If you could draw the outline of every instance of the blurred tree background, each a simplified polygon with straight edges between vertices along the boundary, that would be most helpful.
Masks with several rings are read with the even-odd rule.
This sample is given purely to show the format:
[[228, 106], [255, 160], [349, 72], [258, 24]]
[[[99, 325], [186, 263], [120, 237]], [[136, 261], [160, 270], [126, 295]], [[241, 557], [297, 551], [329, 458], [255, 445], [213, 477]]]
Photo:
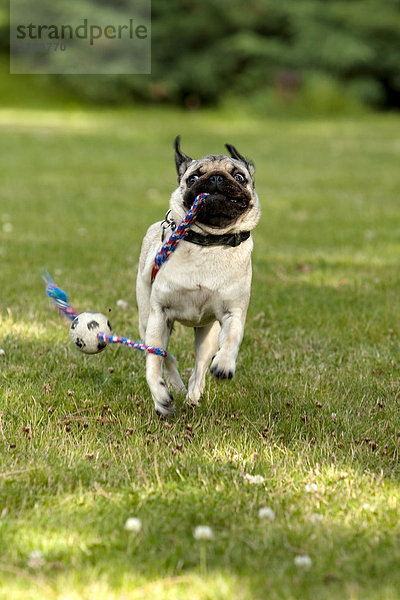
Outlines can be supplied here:
[[[77, 97], [103, 104], [118, 104], [136, 101], [176, 104], [190, 108], [215, 105], [244, 98], [263, 111], [278, 106], [307, 105], [311, 110], [325, 104], [333, 110], [340, 110], [342, 105], [366, 105], [377, 109], [400, 108], [400, 0], [250, 0], [245, 3], [239, 0], [152, 0], [152, 75], [78, 76], [69, 75], [52, 77], [54, 81]], [[0, 15], [0, 43], [3, 54], [8, 53], [8, 9], [4, 7]], [[126, 10], [128, 0], [119, 0], [113, 4], [113, 9]], [[109, 11], [109, 3], [97, 0], [97, 11]]]

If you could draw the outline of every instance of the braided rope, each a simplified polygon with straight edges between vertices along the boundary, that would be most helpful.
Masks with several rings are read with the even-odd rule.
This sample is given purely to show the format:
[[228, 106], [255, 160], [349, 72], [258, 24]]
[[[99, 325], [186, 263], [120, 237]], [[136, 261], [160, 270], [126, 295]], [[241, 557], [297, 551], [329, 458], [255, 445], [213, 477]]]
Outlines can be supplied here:
[[116, 343], [125, 345], [136, 349], [142, 351], [166, 357], [168, 353], [164, 350], [153, 346], [147, 346], [140, 342], [136, 342], [128, 338], [115, 335], [108, 336], [103, 333], [98, 333], [97, 335], [98, 339], [102, 342], [109, 343]]
[[72, 321], [77, 317], [79, 313], [69, 304], [66, 292], [57, 286], [54, 281], [50, 274], [46, 271], [46, 277], [42, 275], [42, 279], [46, 285], [46, 295], [53, 301], [55, 305], [58, 309], [61, 315], [66, 317]]
[[[41, 276], [46, 285], [46, 294], [53, 302], [61, 314], [70, 320], [73, 321], [79, 314], [69, 303], [66, 292], [57, 286], [48, 272], [45, 276]], [[151, 346], [147, 346], [141, 342], [134, 342], [128, 338], [114, 335], [108, 336], [101, 332], [96, 335], [99, 341], [109, 343], [120, 343], [134, 348], [138, 350], [166, 357], [167, 353], [165, 350]]]
[[194, 223], [205, 198], [210, 194], [206, 193], [200, 193], [195, 199], [189, 211], [175, 230], [170, 236], [157, 253], [154, 260], [154, 264], [152, 272], [151, 281], [153, 283], [158, 272], [162, 265], [176, 248], [181, 240], [185, 237]]

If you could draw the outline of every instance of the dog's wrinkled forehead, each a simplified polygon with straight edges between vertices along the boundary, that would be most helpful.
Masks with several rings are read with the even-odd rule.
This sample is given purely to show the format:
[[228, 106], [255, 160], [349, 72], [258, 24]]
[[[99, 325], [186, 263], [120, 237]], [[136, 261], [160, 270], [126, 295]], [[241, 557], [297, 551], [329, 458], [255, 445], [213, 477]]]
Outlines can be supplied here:
[[180, 147], [180, 135], [175, 140], [175, 160], [178, 176], [178, 182], [181, 182], [184, 175], [188, 175], [195, 173], [201, 176], [212, 171], [222, 171], [232, 175], [236, 172], [241, 172], [247, 175], [249, 180], [254, 184], [253, 176], [254, 172], [254, 167], [252, 163], [238, 152], [233, 145], [225, 144], [231, 156], [221, 155], [208, 155], [200, 159], [194, 159], [183, 153]]
[[242, 171], [246, 173], [250, 176], [250, 173], [245, 164], [224, 155], [208, 155], [200, 159], [191, 161], [184, 174], [189, 176], [190, 174], [195, 172], [202, 176], [209, 172], [222, 171], [232, 174], [238, 171]]

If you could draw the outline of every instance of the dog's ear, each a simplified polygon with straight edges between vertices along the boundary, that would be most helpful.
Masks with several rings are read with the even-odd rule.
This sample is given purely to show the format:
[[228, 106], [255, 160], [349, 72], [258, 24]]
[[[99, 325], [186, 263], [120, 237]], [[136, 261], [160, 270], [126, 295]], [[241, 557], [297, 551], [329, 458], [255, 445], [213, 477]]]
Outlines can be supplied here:
[[230, 154], [232, 158], [244, 163], [249, 172], [251, 176], [253, 176], [255, 169], [254, 164], [250, 161], [240, 154], [234, 146], [230, 144], [225, 144], [225, 146]]
[[175, 151], [175, 159], [176, 167], [178, 175], [178, 182], [180, 181], [183, 175], [192, 161], [194, 160], [180, 150], [180, 134], [175, 139], [174, 143]]

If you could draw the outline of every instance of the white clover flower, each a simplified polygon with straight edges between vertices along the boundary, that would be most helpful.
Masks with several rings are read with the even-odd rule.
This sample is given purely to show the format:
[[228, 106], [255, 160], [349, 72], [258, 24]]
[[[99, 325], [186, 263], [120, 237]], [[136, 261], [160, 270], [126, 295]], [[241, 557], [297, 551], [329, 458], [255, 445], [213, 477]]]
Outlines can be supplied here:
[[314, 483], [310, 483], [312, 484], [306, 484], [305, 487], [305, 491], [308, 493], [316, 492], [318, 489], [317, 485]]
[[119, 299], [116, 304], [117, 304], [117, 306], [123, 310], [127, 310], [129, 307], [129, 305], [127, 301], [123, 299]]
[[263, 476], [261, 475], [254, 475], [248, 474], [246, 473], [243, 477], [244, 481], [247, 483], [254, 485], [258, 485], [263, 484], [265, 480]]
[[5, 356], [5, 352], [4, 349], [0, 348], [0, 356]]
[[364, 503], [362, 507], [363, 510], [369, 512], [375, 512], [376, 510], [376, 506], [368, 503]]
[[209, 526], [197, 526], [194, 530], [193, 535], [196, 540], [209, 540], [213, 538], [214, 536], [212, 528]]
[[30, 553], [28, 561], [28, 567], [29, 567], [33, 569], [38, 569], [45, 565], [45, 560], [41, 551], [39, 550], [35, 550]]
[[309, 555], [305, 554], [303, 555], [298, 555], [294, 558], [294, 562], [297, 567], [307, 569], [311, 567], [312, 565], [312, 560]]
[[131, 517], [126, 520], [125, 525], [125, 530], [129, 531], [136, 534], [140, 532], [142, 528], [142, 523], [140, 519], [135, 517]]
[[274, 510], [270, 507], [263, 507], [259, 509], [258, 514], [259, 519], [273, 521], [275, 518], [275, 514]]
[[310, 522], [313, 523], [317, 523], [322, 521], [324, 517], [323, 516], [322, 514], [318, 513], [312, 513], [309, 518]]

